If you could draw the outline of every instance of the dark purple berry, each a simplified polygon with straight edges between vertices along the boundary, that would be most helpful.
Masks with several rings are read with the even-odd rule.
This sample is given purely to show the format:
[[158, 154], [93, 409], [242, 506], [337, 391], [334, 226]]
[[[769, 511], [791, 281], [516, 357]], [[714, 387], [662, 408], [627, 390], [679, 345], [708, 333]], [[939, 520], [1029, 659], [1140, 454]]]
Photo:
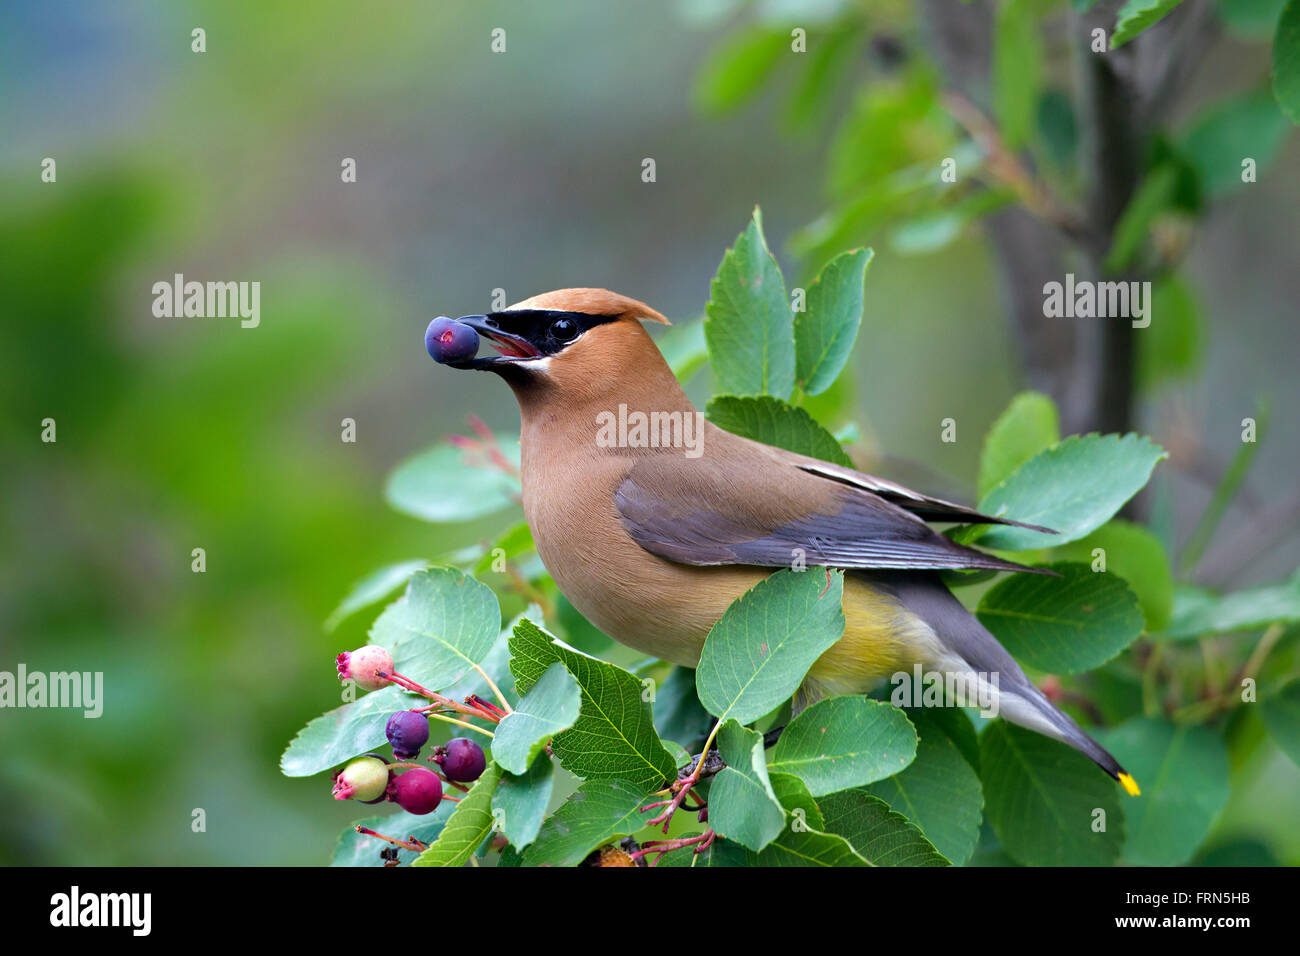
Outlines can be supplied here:
[[477, 354], [479, 339], [477, 332], [469, 325], [441, 316], [431, 321], [427, 329], [425, 338], [426, 348], [433, 359], [440, 363], [459, 362], [471, 359]]
[[422, 746], [427, 742], [429, 735], [428, 719], [421, 714], [408, 710], [393, 713], [386, 723], [386, 736], [392, 746], [394, 755], [401, 760], [410, 760], [417, 757]]
[[448, 780], [464, 783], [472, 782], [478, 779], [486, 768], [486, 757], [481, 747], [473, 741], [466, 738], [453, 738], [441, 749], [440, 768]]
[[412, 814], [421, 815], [430, 813], [437, 808], [442, 798], [442, 783], [439, 777], [431, 771], [419, 768], [409, 770], [397, 777], [394, 787], [393, 799], [403, 809]]

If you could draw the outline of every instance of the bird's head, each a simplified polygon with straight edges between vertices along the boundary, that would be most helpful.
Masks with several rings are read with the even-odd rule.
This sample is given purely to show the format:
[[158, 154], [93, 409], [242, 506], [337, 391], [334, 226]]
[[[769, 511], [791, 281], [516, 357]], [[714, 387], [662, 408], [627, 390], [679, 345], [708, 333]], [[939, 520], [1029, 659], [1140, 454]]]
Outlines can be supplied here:
[[[486, 370], [502, 375], [520, 398], [539, 392], [576, 400], [585, 394], [590, 396], [632, 378], [659, 378], [667, 368], [658, 350], [641, 325], [641, 320], [668, 323], [667, 319], [644, 303], [603, 289], [573, 288], [544, 293], [524, 300], [498, 312], [433, 321], [425, 341], [437, 361], [455, 368]], [[468, 327], [497, 350], [496, 356], [476, 356], [477, 341], [462, 328]]]

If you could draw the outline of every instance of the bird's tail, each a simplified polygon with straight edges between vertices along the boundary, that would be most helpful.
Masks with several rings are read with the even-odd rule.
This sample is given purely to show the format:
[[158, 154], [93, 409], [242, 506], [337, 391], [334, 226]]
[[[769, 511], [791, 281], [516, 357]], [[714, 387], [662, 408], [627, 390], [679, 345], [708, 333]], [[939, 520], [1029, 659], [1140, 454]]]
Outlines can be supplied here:
[[[930, 662], [932, 667], [945, 672], [960, 671], [976, 680], [996, 697], [999, 715], [1016, 724], [1061, 741], [1086, 755], [1134, 796], [1140, 793], [1138, 785], [1113, 756], [1081, 729], [1074, 720], [1054, 705], [1028, 678], [1016, 662], [989, 631], [969, 613], [935, 575], [901, 574], [878, 578], [875, 583], [892, 593], [903, 606], [927, 625], [944, 647], [942, 660]], [[996, 675], [996, 681], [988, 682], [986, 675]]]

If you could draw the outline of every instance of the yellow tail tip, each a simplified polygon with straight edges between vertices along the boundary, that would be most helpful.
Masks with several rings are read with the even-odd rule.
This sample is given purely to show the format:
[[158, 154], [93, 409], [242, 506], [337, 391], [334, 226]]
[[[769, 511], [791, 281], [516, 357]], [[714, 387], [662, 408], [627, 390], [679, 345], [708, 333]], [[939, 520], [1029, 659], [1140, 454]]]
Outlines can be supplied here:
[[1121, 772], [1118, 776], [1119, 781], [1127, 793], [1131, 796], [1140, 796], [1140, 791], [1139, 786], [1133, 777], [1127, 773]]

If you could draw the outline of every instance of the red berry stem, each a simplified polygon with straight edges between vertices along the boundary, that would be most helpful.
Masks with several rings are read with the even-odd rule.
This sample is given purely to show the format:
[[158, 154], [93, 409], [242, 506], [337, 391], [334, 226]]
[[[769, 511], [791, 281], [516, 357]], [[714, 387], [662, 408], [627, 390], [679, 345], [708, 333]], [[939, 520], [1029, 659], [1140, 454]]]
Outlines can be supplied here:
[[649, 865], [653, 867], [659, 863], [667, 853], [688, 847], [694, 847], [693, 854], [698, 854], [709, 848], [716, 837], [716, 831], [709, 829], [703, 833], [692, 837], [663, 841], [649, 841], [645, 843], [638, 849], [629, 854], [634, 861], [643, 859], [650, 854], [658, 854]]
[[430, 846], [412, 836], [407, 840], [402, 840], [390, 837], [364, 826], [358, 824], [355, 828], [357, 833], [373, 837], [389, 843], [396, 846], [416, 852], [421, 852]]

